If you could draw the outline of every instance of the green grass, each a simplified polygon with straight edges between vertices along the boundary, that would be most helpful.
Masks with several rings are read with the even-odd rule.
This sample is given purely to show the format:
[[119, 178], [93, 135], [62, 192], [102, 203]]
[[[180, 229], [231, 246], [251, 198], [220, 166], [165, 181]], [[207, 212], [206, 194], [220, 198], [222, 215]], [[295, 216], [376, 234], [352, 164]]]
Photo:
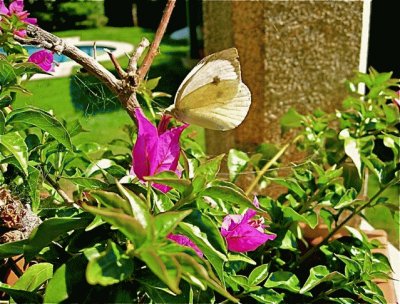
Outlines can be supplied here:
[[[73, 104], [71, 96], [71, 90], [80, 90], [76, 86], [76, 81], [70, 77], [41, 80], [33, 80], [24, 84], [33, 95], [19, 95], [14, 107], [18, 108], [27, 105], [37, 106], [45, 110], [52, 110], [57, 117], [69, 121], [78, 118], [83, 126], [88, 132], [76, 136], [73, 140], [75, 144], [79, 144], [91, 141], [106, 145], [114, 139], [128, 139], [128, 135], [124, 130], [124, 125], [132, 125], [130, 118], [124, 110], [120, 108], [105, 113], [89, 114], [91, 109], [77, 109]], [[188, 55], [188, 45], [184, 42], [176, 42], [164, 37], [160, 48], [161, 54], [156, 57], [149, 73], [149, 78], [162, 76], [156, 91], [162, 91], [174, 95], [180, 83], [188, 72], [180, 60]], [[108, 40], [132, 43], [136, 46], [144, 36], [150, 40], [154, 37], [154, 33], [140, 28], [121, 28], [105, 27], [100, 29], [78, 30], [73, 30], [54, 33], [61, 37], [79, 36], [81, 40]], [[128, 60], [127, 55], [118, 59], [122, 67], [126, 67]], [[115, 74], [114, 68], [108, 60], [103, 65]], [[198, 131], [200, 142], [204, 143], [203, 133]], [[95, 101], [96, 96], [88, 96], [91, 102]], [[114, 103], [118, 103], [116, 98], [112, 97]], [[172, 99], [167, 102], [172, 104]], [[79, 76], [78, 80], [83, 79]], [[110, 98], [108, 95], [103, 97]]]

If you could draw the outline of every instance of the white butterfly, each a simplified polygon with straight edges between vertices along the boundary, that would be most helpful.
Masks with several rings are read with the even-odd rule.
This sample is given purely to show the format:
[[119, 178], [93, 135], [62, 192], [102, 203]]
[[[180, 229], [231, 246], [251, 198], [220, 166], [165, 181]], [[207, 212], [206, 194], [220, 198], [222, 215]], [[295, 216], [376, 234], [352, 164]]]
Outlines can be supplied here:
[[174, 104], [165, 111], [171, 114], [177, 119], [186, 123], [193, 124], [209, 129], [225, 131], [235, 128], [242, 123], [248, 112], [251, 102], [251, 94], [246, 85], [242, 83], [240, 67], [236, 48], [231, 48], [210, 55], [201, 60], [190, 72], [183, 81], [178, 90], [175, 97]]

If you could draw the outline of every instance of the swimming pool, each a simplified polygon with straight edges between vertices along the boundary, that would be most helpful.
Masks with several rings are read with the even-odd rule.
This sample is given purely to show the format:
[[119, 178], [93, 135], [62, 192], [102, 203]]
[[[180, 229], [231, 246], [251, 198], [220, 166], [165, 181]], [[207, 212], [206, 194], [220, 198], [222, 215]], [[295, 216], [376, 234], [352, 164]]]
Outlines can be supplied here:
[[[123, 56], [132, 52], [133, 50], [133, 45], [128, 43], [116, 41], [101, 40], [93, 41], [80, 41], [80, 37], [68, 37], [63, 39], [64, 41], [75, 46], [93, 58], [94, 53], [93, 46], [94, 42], [96, 42], [96, 60], [99, 62], [111, 60], [105, 51], [105, 49], [109, 49], [116, 58]], [[55, 66], [55, 71], [50, 73], [50, 75], [46, 74], [36, 74], [30, 79], [33, 80], [45, 78], [64, 77], [70, 76], [72, 72], [74, 67], [78, 66], [80, 65], [67, 57], [63, 55], [54, 54], [54, 61], [58, 63], [56, 67]], [[33, 46], [25, 46], [29, 54], [31, 54], [41, 49]], [[0, 53], [2, 51], [0, 47]]]
[[[87, 54], [92, 57], [94, 56], [94, 50], [93, 45], [77, 45], [76, 47]], [[116, 50], [116, 48], [114, 47], [107, 46], [103, 46], [99, 45], [101, 46], [96, 46], [96, 56], [100, 56], [106, 53], [105, 49], [107, 49], [111, 51], [112, 52]], [[61, 63], [71, 61], [71, 59], [64, 55], [55, 53], [54, 56], [54, 61], [58, 63]], [[43, 50], [43, 48], [39, 48], [34, 46], [24, 46], [24, 48], [28, 51], [29, 55], [30, 55], [36, 52], [36, 51]], [[4, 53], [3, 49], [1, 47], [0, 49], [0, 53]]]

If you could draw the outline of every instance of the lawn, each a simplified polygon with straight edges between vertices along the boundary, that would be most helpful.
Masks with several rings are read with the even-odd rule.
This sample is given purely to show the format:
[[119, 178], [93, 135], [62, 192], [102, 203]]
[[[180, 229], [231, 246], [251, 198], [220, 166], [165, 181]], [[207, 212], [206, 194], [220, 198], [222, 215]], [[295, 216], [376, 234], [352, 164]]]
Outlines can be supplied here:
[[[108, 144], [115, 138], [128, 139], [125, 126], [133, 124], [126, 112], [119, 107], [118, 99], [108, 93], [92, 94], [85, 97], [91, 102], [100, 103], [112, 103], [118, 106], [104, 113], [96, 113], [89, 107], [79, 108], [73, 99], [74, 93], [80, 93], [83, 88], [87, 88], [85, 75], [76, 71], [75, 76], [48, 80], [32, 80], [25, 84], [27, 88], [33, 95], [19, 95], [15, 107], [30, 105], [38, 106], [46, 110], [52, 110], [58, 118], [68, 120], [79, 119], [84, 128], [89, 131], [73, 138], [74, 144], [80, 144], [88, 141], [92, 141], [102, 144]], [[180, 60], [188, 55], [188, 46], [186, 42], [178, 42], [170, 40], [166, 35], [160, 47], [161, 54], [157, 56], [149, 73], [149, 78], [162, 76], [156, 91], [162, 91], [174, 95], [180, 83], [188, 72]], [[121, 28], [105, 27], [100, 29], [78, 30], [73, 30], [54, 33], [61, 37], [79, 36], [81, 40], [108, 40], [126, 42], [137, 45], [143, 36], [151, 40], [155, 33], [139, 28]], [[117, 58], [124, 68], [128, 62], [128, 56]], [[112, 63], [108, 61], [102, 64], [108, 69], [115, 73]], [[204, 142], [201, 129], [198, 133], [200, 142]], [[167, 102], [172, 103], [173, 98]]]

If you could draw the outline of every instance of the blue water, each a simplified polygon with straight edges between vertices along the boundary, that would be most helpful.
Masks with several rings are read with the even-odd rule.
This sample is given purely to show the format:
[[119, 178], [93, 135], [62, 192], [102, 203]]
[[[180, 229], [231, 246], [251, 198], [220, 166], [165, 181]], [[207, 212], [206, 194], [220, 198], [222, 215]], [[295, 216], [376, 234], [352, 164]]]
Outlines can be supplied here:
[[[78, 48], [90, 56], [93, 57], [94, 53], [93, 46], [91, 45], [82, 45], [76, 47]], [[54, 53], [54, 61], [60, 63], [70, 61], [72, 60], [66, 56]], [[96, 46], [96, 50], [97, 56], [99, 56], [105, 53], [105, 49], [109, 49], [110, 51], [114, 51], [115, 49], [116, 48], [108, 47]], [[33, 53], [43, 49], [33, 46], [24, 46], [27, 50], [30, 56]], [[4, 53], [2, 48], [0, 48], [0, 53]]]

